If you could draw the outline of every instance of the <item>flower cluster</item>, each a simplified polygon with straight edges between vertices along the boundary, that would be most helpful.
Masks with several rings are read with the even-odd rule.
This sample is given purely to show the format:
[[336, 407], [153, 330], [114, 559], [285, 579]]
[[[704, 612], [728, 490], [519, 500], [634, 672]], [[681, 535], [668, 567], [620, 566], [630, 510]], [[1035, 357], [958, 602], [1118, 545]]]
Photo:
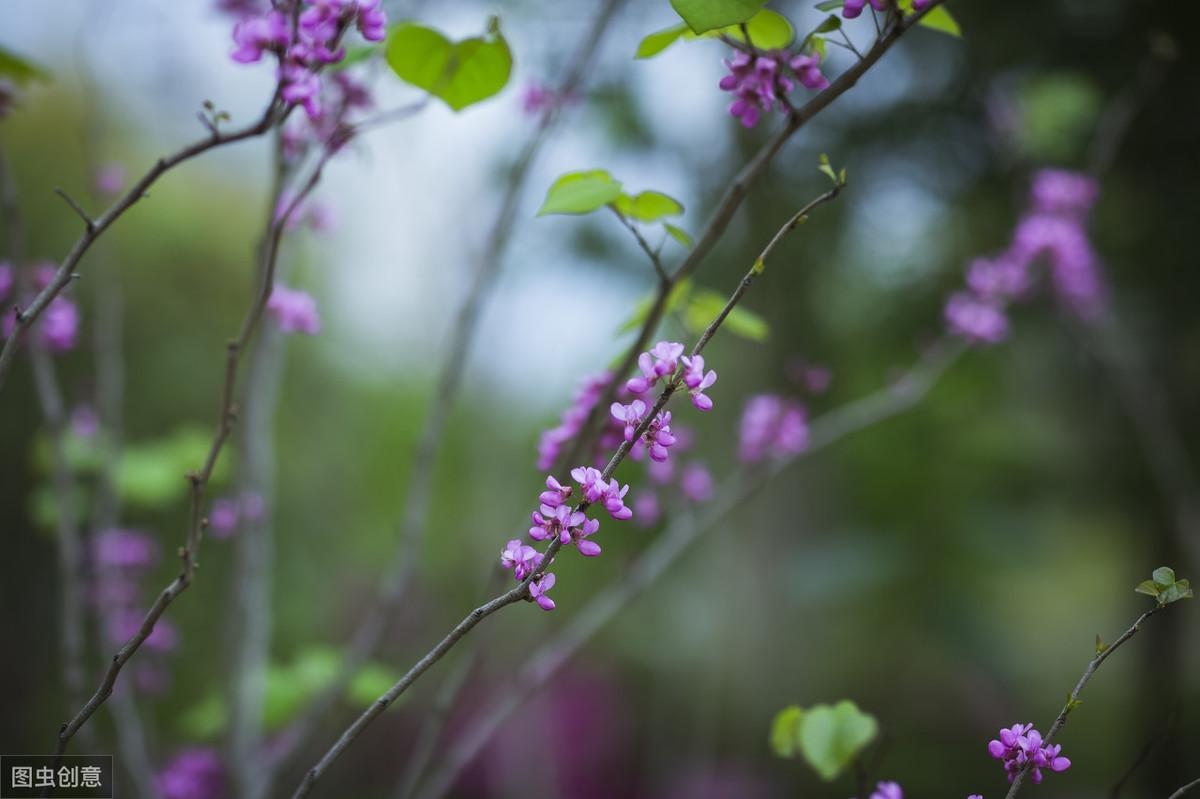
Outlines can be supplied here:
[[[844, 0], [842, 14], [844, 18], [851, 19], [860, 16], [866, 5], [868, 0]], [[869, 0], [871, 7], [877, 11], [884, 12], [895, 6], [890, 0]], [[929, 6], [932, 0], [912, 0], [912, 11], [921, 11]]]
[[[46, 307], [37, 323], [36, 332], [40, 345], [51, 353], [60, 354], [72, 350], [76, 345], [80, 327], [80, 314], [75, 302], [60, 293]], [[53, 264], [44, 263], [33, 267], [33, 282], [36, 290], [41, 291], [53, 281], [56, 270]], [[15, 281], [15, 268], [7, 262], [0, 264], [0, 302], [4, 302], [12, 289]], [[12, 313], [5, 313], [0, 328], [0, 336], [6, 338], [11, 336], [16, 326], [16, 316]], [[27, 304], [33, 297], [26, 297], [20, 304]]]
[[[252, 13], [239, 19], [233, 29], [233, 38], [236, 46], [231, 55], [234, 61], [241, 63], [257, 63], [269, 52], [277, 59], [281, 98], [289, 104], [302, 106], [311, 120], [319, 121], [323, 118], [320, 72], [325, 66], [342, 61], [346, 52], [341, 42], [344, 33], [354, 25], [367, 41], [382, 41], [386, 35], [386, 16], [381, 7], [381, 0], [307, 0], [298, 8], [289, 3], [279, 4], [264, 13]], [[252, 4], [240, 3], [236, 7], [254, 8]]]
[[781, 50], [753, 54], [739, 50], [732, 59], [723, 62], [730, 72], [718, 82], [721, 89], [733, 93], [735, 98], [728, 110], [746, 128], [754, 128], [763, 113], [774, 109], [787, 110], [786, 96], [796, 87], [793, 77], [808, 89], [822, 90], [830, 84], [820, 70], [820, 54], [815, 50], [807, 54], [794, 54]]
[[[88, 562], [90, 571], [89, 597], [103, 623], [107, 643], [114, 646], [122, 645], [137, 632], [143, 620], [144, 610], [139, 604], [140, 580], [157, 562], [160, 551], [152, 538], [139, 531], [119, 527], [100, 531], [91, 539]], [[156, 692], [166, 688], [166, 671], [156, 659], [141, 659], [135, 666], [134, 677], [138, 687], [148, 692]], [[144, 645], [148, 651], [161, 655], [174, 649], [178, 643], [178, 634], [166, 618], [159, 618]]]
[[321, 325], [315, 299], [306, 292], [276, 284], [273, 289], [266, 306], [267, 311], [275, 321], [281, 331], [288, 333], [301, 332], [310, 335], [319, 333]]
[[[685, 385], [696, 408], [707, 411], [714, 405], [704, 392], [716, 383], [717, 373], [706, 369], [702, 356], [683, 356], [684, 346], [678, 342], [661, 341], [638, 357], [639, 375], [630, 379], [616, 391], [619, 400], [610, 405], [610, 417], [597, 442], [598, 448], [615, 448], [625, 441], [631, 458], [642, 461], [649, 454], [652, 479], [667, 483], [674, 471], [669, 459], [671, 449], [680, 443], [681, 436], [672, 430], [672, 412], [661, 411], [649, 416], [654, 404], [650, 394], [660, 380], [672, 386]], [[634, 509], [625, 503], [630, 488], [595, 466], [580, 465], [569, 472], [573, 482], [565, 484], [548, 474], [527, 534], [535, 541], [559, 541], [560, 545], [573, 545], [582, 556], [595, 557], [601, 553], [601, 546], [591, 538], [599, 531], [600, 521], [587, 516], [586, 509], [601, 506], [615, 520], [625, 521], [635, 517]], [[611, 374], [588, 378], [557, 426], [544, 433], [538, 447], [538, 468], [551, 468], [566, 443], [580, 434], [584, 423], [613, 379]], [[515, 580], [522, 581], [542, 568], [544, 555], [515, 538], [501, 551], [500, 564], [514, 573]], [[695, 501], [705, 501], [712, 493], [712, 477], [701, 464], [688, 464], [679, 483], [684, 494]], [[553, 574], [546, 572], [530, 584], [530, 595], [544, 610], [554, 609], [554, 602], [546, 594], [556, 581]], [[639, 499], [639, 506], [646, 507], [652, 517], [657, 517], [657, 500], [651, 493], [649, 503]]]
[[1022, 769], [1028, 767], [1030, 771], [1030, 778], [1035, 785], [1043, 780], [1042, 769], [1049, 769], [1055, 772], [1066, 771], [1072, 763], [1068, 758], [1061, 756], [1061, 745], [1046, 745], [1041, 735], [1031, 724], [1017, 724], [1000, 731], [999, 739], [990, 741], [988, 745], [988, 750], [992, 757], [1002, 761], [1010, 783]]
[[975, 259], [968, 268], [965, 289], [950, 295], [944, 310], [946, 322], [952, 332], [972, 342], [995, 343], [1007, 337], [1009, 325], [1005, 310], [1010, 303], [1027, 297], [1033, 285], [1032, 266], [1044, 262], [1049, 268], [1052, 286], [1060, 302], [1083, 319], [1095, 318], [1102, 310], [1104, 293], [1095, 256], [1086, 232], [1086, 217], [1098, 193], [1097, 183], [1088, 176], [1063, 170], [1047, 169], [1036, 174], [1031, 187], [1029, 208], [1015, 228], [1009, 248], [995, 257]]
[[753, 463], [769, 456], [774, 458], [785, 457], [803, 452], [808, 447], [809, 435], [806, 409], [798, 402], [772, 393], [753, 396], [747, 401], [740, 424], [739, 458], [746, 463]]
[[226, 772], [219, 756], [215, 750], [205, 747], [193, 747], [180, 752], [157, 774], [157, 788], [163, 799], [219, 799], [228, 795]]

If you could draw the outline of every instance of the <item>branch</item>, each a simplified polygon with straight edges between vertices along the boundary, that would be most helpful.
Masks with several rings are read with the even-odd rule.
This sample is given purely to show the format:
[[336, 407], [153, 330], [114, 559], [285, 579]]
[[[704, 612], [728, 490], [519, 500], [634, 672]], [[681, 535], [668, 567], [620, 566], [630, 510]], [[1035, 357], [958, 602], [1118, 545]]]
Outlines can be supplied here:
[[[483, 619], [506, 606], [528, 598], [528, 586], [540, 577], [551, 564], [562, 543], [560, 537], [555, 537], [545, 551], [542, 562], [515, 587], [473, 610], [395, 684], [359, 716], [307, 774], [292, 798], [299, 799], [310, 792], [318, 779], [372, 721], [385, 710], [414, 682]], [[755, 280], [764, 270], [764, 262], [783, 235], [796, 227], [807, 212], [838, 195], [841, 186], [836, 186], [811, 202], [800, 212], [789, 219], [754, 262], [722, 310], [697, 341], [691, 351], [693, 357], [699, 354]], [[621, 443], [601, 473], [602, 479], [608, 480], [632, 448], [632, 442], [639, 440], [653, 422], [655, 417], [666, 405], [682, 380], [685, 369], [681, 366], [665, 387], [632, 435]], [[592, 504], [585, 500], [574, 509], [578, 512], [584, 511]]]
[[639, 246], [648, 257], [662, 285], [671, 285], [671, 280], [664, 267], [658, 252], [651, 248], [635, 224], [630, 221], [627, 217], [610, 204], [609, 208], [621, 223], [633, 235]]
[[[458, 394], [481, 309], [502, 262], [511, 234], [522, 193], [535, 161], [561, 114], [558, 103], [548, 106], [509, 172], [505, 192], [477, 263], [471, 284], [451, 327], [451, 340], [435, 384], [433, 401], [413, 452], [411, 475], [401, 503], [403, 510], [395, 553], [381, 579], [375, 600], [355, 630], [337, 674], [272, 747], [264, 768], [276, 770], [311, 736], [344, 692], [344, 688], [379, 645], [412, 580], [413, 565], [426, 531], [433, 490], [434, 467], [454, 402]], [[590, 65], [615, 13], [628, 0], [606, 0], [583, 39], [558, 93], [561, 98], [576, 90], [590, 71]]]
[[218, 458], [232, 430], [237, 414], [234, 394], [241, 356], [259, 326], [272, 288], [281, 238], [292, 216], [319, 180], [330, 153], [326, 150], [303, 186], [274, 224], [266, 258], [267, 267], [255, 300], [245, 316], [238, 337], [228, 343], [224, 381], [216, 430], [207, 455], [200, 470], [186, 475], [190, 484], [191, 506], [185, 543], [179, 550], [181, 568], [178, 576], [165, 587], [151, 606], [137, 631], [113, 657], [97, 690], [76, 715], [60, 729], [55, 751], [56, 761], [65, 752], [70, 740], [111, 695], [117, 678], [125, 664], [152, 633], [157, 622], [172, 602], [189, 587], [194, 578], [203, 530], [207, 522], [203, 515], [205, 492]]
[[84, 219], [86, 223], [84, 233], [77, 239], [56, 271], [53, 279], [34, 299], [29, 306], [16, 313], [13, 331], [0, 350], [0, 391], [3, 386], [20, 342], [28, 329], [70, 281], [79, 262], [92, 245], [107, 229], [144, 196], [149, 188], [166, 172], [184, 162], [215, 148], [261, 135], [268, 131], [286, 112], [280, 102], [280, 91], [277, 87], [270, 103], [256, 122], [235, 131], [210, 135], [168, 156], [158, 159], [142, 177], [105, 212], [93, 220], [85, 213], [64, 193], [60, 193]]
[[[1043, 740], [1046, 744], [1050, 743], [1053, 737], [1065, 724], [1070, 713], [1080, 702], [1080, 696], [1083, 690], [1101, 664], [1114, 652], [1140, 631], [1140, 625], [1151, 616], [1164, 608], [1161, 604], [1155, 606], [1141, 614], [1131, 627], [1119, 636], [1114, 642], [1097, 653], [1090, 661]], [[1027, 762], [1016, 774], [1005, 799], [1013, 799], [1020, 789], [1030, 766]]]
[[[716, 245], [753, 184], [789, 139], [809, 121], [855, 85], [868, 70], [912, 27], [929, 11], [941, 4], [945, 0], [934, 0], [925, 10], [907, 16], [880, 35], [866, 55], [845, 71], [826, 88], [801, 107], [789, 112], [784, 126], [769, 138], [737, 174], [726, 188], [694, 247], [684, 259], [668, 282], [660, 284], [641, 329], [614, 371], [617, 376], [632, 372], [639, 355], [644, 350], [663, 316], [672, 288], [693, 273]], [[581, 425], [579, 434], [554, 470], [559, 472], [563, 466], [578, 462], [585, 450], [584, 443], [592, 439], [616, 394], [619, 381], [613, 380], [606, 388]]]
[[1179, 799], [1182, 797], [1193, 788], [1200, 787], [1200, 779], [1197, 779], [1183, 786], [1173, 793], [1171, 795], [1168, 799]]
[[424, 784], [419, 799], [437, 799], [449, 791], [464, 768], [470, 764], [506, 720], [561, 669], [603, 627], [660, 578], [686, 549], [735, 511], [744, 506], [791, 465], [852, 434], [903, 413], [922, 400], [963, 351], [961, 345], [936, 348], [914, 365], [901, 379], [876, 392], [815, 419], [810, 428], [810, 446], [805, 452], [771, 463], [766, 469], [743, 467], [728, 478], [702, 516], [678, 517], [631, 566], [622, 580], [611, 584], [592, 598], [562, 629], [530, 655], [518, 670], [515, 683], [506, 685], [505, 690], [465, 728], [468, 732], [450, 750], [445, 762]]

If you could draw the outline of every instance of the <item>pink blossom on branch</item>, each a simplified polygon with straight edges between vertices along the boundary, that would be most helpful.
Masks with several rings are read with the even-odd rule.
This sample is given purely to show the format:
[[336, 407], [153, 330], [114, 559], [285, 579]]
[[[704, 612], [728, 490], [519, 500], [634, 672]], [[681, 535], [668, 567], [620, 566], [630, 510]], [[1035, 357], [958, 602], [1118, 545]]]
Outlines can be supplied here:
[[265, 309], [275, 321], [281, 331], [285, 333], [294, 333], [298, 332], [313, 335], [320, 331], [321, 325], [315, 299], [306, 292], [277, 284], [273, 289]]

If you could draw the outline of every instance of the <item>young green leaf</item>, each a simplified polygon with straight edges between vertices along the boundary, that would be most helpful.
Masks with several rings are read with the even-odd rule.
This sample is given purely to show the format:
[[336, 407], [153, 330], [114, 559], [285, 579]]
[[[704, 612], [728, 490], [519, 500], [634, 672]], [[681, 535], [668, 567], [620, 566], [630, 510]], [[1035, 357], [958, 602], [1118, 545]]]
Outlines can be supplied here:
[[[727, 301], [727, 297], [707, 289], [696, 289], [690, 298], [684, 316], [685, 325], [693, 332], [703, 331], [722, 310]], [[769, 338], [769, 324], [760, 316], [740, 306], [735, 306], [724, 320], [724, 329], [737, 336], [761, 343]]]
[[1157, 598], [1160, 590], [1153, 580], [1145, 580], [1138, 585], [1135, 589], [1135, 592]]
[[672, 7], [696, 34], [748, 21], [765, 4], [766, 0], [670, 0]]
[[[782, 49], [788, 47], [795, 38], [795, 29], [787, 18], [776, 12], [769, 9], [762, 9], [744, 24], [752, 45], [760, 49]], [[736, 41], [743, 41], [745, 37], [740, 25], [733, 25], [722, 30], [711, 32], [705, 36], [725, 35]]]
[[829, 11], [842, 8], [844, 4], [844, 0], [824, 0], [816, 5], [815, 8], [821, 11]]
[[955, 37], [961, 37], [961, 29], [957, 21], [944, 6], [936, 6], [925, 14], [918, 22], [922, 26]]
[[818, 705], [807, 710], [801, 719], [799, 741], [803, 756], [824, 781], [832, 781], [846, 769], [860, 752], [875, 738], [878, 732], [878, 725], [874, 717], [859, 710], [851, 700], [844, 700], [831, 707], [827, 705]]
[[680, 202], [665, 194], [655, 191], [644, 191], [635, 196], [621, 193], [614, 202], [616, 209], [624, 216], [644, 222], [653, 222], [669, 216], [677, 216], [684, 212], [684, 207]]
[[838, 30], [842, 25], [842, 19], [834, 15], [830, 15], [819, 25], [814, 29], [814, 33], [826, 33]]
[[506, 40], [493, 25], [485, 36], [471, 38], [454, 43], [434, 29], [413, 23], [402, 23], [393, 29], [387, 42], [386, 57], [388, 63], [399, 78], [441, 99], [455, 111], [494, 96], [507, 84], [512, 68], [512, 57]]
[[688, 27], [684, 22], [650, 34], [643, 38], [639, 44], [634, 59], [646, 59], [651, 58], [666, 50], [688, 31]]
[[541, 216], [553, 214], [587, 214], [615, 201], [621, 195], [622, 185], [619, 181], [614, 180], [606, 170], [589, 170], [567, 173], [559, 177], [551, 186], [537, 215]]
[[1152, 576], [1153, 581], [1161, 588], [1166, 588], [1174, 584], [1176, 581], [1174, 570], [1169, 567], [1158, 567], [1153, 571]]
[[663, 227], [666, 233], [678, 242], [685, 247], [689, 248], [693, 246], [693, 239], [685, 230], [669, 223], [664, 222]]
[[778, 757], [789, 758], [794, 756], [798, 748], [798, 741], [799, 727], [804, 711], [798, 706], [792, 705], [778, 712], [772, 722], [769, 741], [772, 750]]

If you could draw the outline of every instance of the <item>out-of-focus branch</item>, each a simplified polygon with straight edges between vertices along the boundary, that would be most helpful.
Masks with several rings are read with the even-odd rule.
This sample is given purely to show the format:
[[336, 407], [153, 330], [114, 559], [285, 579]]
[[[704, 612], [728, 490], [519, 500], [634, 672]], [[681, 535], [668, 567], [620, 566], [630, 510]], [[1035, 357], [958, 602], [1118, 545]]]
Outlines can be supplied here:
[[215, 148], [265, 134], [286, 112], [286, 107], [281, 104], [278, 86], [270, 102], [258, 120], [244, 127], [225, 133], [215, 130], [208, 136], [168, 156], [159, 158], [143, 176], [107, 210], [98, 217], [91, 218], [68, 198], [77, 211], [87, 220], [83, 234], [77, 239], [56, 271], [53, 278], [28, 306], [15, 311], [15, 327], [0, 351], [0, 391], [4, 388], [5, 378], [25, 333], [51, 302], [70, 282], [81, 259], [95, 241], [107, 231], [111, 225], [143, 197], [151, 186], [166, 172], [184, 162]]
[[[549, 568], [562, 544], [561, 537], [556, 536], [545, 551], [541, 563], [515, 587], [473, 610], [424, 656], [394, 685], [373, 703], [351, 724], [337, 741], [309, 771], [293, 795], [293, 799], [306, 796], [326, 770], [372, 721], [387, 709], [416, 680], [439, 660], [481, 621], [504, 607], [529, 598], [529, 586]], [[842, 186], [837, 185], [812, 201], [785, 223], [751, 265], [724, 307], [699, 338], [690, 353], [693, 357], [699, 354], [749, 288], [764, 271], [766, 261], [783, 236], [803, 221], [814, 208], [837, 197]], [[668, 382], [631, 436], [622, 441], [601, 473], [601, 479], [607, 481], [632, 449], [632, 442], [639, 440], [646, 432], [682, 382], [684, 370], [682, 366]], [[584, 512], [592, 504], [585, 499], [574, 508], [576, 512]]]
[[1193, 788], [1200, 787], [1200, 778], [1199, 778], [1183, 786], [1173, 793], [1171, 795], [1168, 799], [1180, 799]]
[[918, 23], [923, 16], [944, 0], [934, 0], [926, 9], [895, 21], [879, 36], [869, 51], [828, 86], [799, 108], [789, 111], [784, 125], [766, 141], [729, 183], [695, 244], [669, 279], [660, 282], [642, 327], [614, 371], [616, 378], [608, 384], [580, 427], [580, 433], [564, 451], [566, 455], [553, 467], [556, 473], [580, 460], [615, 396], [622, 377], [630, 373], [662, 319], [673, 288], [682, 280], [690, 277], [715, 247], [753, 184], [791, 137], [809, 121], [855, 85], [868, 70], [876, 64], [904, 33]]
[[[1100, 665], [1118, 649], [1140, 631], [1141, 624], [1151, 616], [1164, 608], [1160, 605], [1156, 605], [1140, 615], [1134, 624], [1109, 645], [1097, 653], [1089, 662], [1083, 673], [1068, 697], [1067, 701], [1043, 739], [1047, 745], [1065, 724], [1071, 712], [1080, 702], [1080, 694]], [[1013, 799], [1019, 791], [1030, 768], [1030, 763], [1026, 763], [1016, 774], [1004, 799]]]
[[[64, 436], [68, 420], [54, 361], [41, 341], [33, 340], [31, 344], [31, 362], [36, 393], [50, 442], [53, 494], [55, 498], [58, 565], [58, 573], [62, 594], [60, 625], [60, 650], [66, 699], [72, 707], [84, 698], [83, 660], [85, 643], [85, 612], [83, 602], [83, 549], [78, 522], [78, 494], [66, 451]], [[3, 219], [9, 258], [21, 284], [26, 283], [22, 261], [24, 255], [22, 223], [15, 180], [4, 154], [0, 151], [0, 213]]]
[[181, 568], [178, 576], [163, 589], [149, 609], [137, 631], [115, 654], [95, 693], [73, 718], [60, 728], [55, 753], [56, 759], [64, 753], [71, 739], [111, 695], [117, 678], [125, 664], [141, 646], [153, 631], [157, 621], [176, 598], [189, 587], [194, 578], [203, 530], [207, 523], [203, 513], [206, 490], [217, 461], [232, 430], [238, 412], [234, 397], [241, 356], [260, 325], [273, 285], [280, 242], [284, 231], [299, 206], [319, 181], [329, 155], [325, 153], [293, 199], [277, 218], [270, 238], [265, 271], [257, 294], [244, 319], [238, 336], [227, 344], [225, 375], [216, 430], [207, 455], [200, 470], [186, 475], [190, 485], [191, 507], [184, 545], [179, 549]]
[[[352, 677], [378, 647], [409, 586], [427, 524], [432, 497], [435, 466], [448, 421], [462, 381], [481, 308], [499, 270], [511, 236], [518, 207], [531, 169], [561, 114], [561, 103], [551, 103], [540, 117], [536, 127], [510, 169], [503, 198], [477, 262], [469, 289], [450, 328], [451, 339], [436, 381], [432, 402], [413, 452], [411, 476], [404, 492], [399, 535], [394, 554], [381, 579], [376, 598], [356, 628], [336, 676], [271, 748], [267, 768], [277, 768], [307, 740], [340, 697]], [[590, 70], [596, 52], [618, 10], [627, 0], [605, 0], [585, 35], [556, 93], [561, 99], [578, 90]]]
[[747, 503], [797, 460], [804, 459], [847, 436], [901, 414], [919, 403], [960, 355], [962, 348], [958, 344], [937, 346], [899, 380], [878, 391], [815, 419], [810, 428], [810, 447], [798, 455], [774, 461], [764, 468], [742, 468], [730, 476], [700, 516], [679, 516], [630, 567], [621, 580], [610, 585], [591, 599], [564, 627], [529, 656], [517, 672], [517, 678], [465, 728], [467, 733], [451, 747], [444, 761], [422, 786], [418, 799], [438, 799], [452, 788], [464, 768], [469, 765], [512, 713], [522, 706], [613, 618], [654, 583], [685, 550], [735, 510]]

